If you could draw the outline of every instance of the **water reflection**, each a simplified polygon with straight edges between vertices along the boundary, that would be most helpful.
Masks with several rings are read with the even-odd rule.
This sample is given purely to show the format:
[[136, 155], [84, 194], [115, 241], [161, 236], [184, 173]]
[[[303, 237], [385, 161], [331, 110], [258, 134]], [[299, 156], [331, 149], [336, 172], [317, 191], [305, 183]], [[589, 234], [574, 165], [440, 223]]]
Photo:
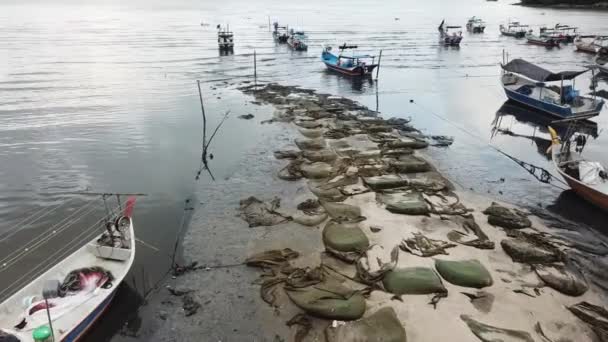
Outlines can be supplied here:
[[218, 49], [219, 53], [219, 56], [227, 56], [234, 55], [234, 49], [232, 48], [220, 48]]

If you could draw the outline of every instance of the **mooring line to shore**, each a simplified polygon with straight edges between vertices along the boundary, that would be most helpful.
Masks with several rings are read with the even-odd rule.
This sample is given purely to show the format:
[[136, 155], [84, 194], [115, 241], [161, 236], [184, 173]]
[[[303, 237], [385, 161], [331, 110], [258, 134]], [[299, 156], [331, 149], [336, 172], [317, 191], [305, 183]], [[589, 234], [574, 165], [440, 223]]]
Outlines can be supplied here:
[[[567, 186], [567, 184], [549, 171], [541, 167], [528, 163], [510, 155], [499, 148], [489, 143], [485, 142], [485, 140], [476, 134], [460, 126], [443, 116], [438, 114], [422, 105], [416, 102], [412, 99], [410, 99], [410, 103], [414, 104], [428, 113], [440, 119], [482, 143], [484, 145], [498, 152], [516, 163], [522, 167], [538, 180], [543, 183], [545, 183], [555, 187], [563, 191], [568, 190], [566, 189], [551, 183], [550, 181], [554, 179]], [[541, 170], [541, 176], [536, 175], [536, 170]], [[527, 168], [528, 165], [531, 168]]]

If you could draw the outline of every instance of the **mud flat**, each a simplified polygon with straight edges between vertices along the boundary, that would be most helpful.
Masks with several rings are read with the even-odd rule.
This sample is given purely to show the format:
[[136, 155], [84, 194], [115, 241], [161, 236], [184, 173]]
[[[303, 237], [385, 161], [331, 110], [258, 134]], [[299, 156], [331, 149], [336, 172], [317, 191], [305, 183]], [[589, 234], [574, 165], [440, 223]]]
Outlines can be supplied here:
[[[428, 148], [451, 148], [451, 137], [423, 135], [402, 118], [386, 119], [351, 100], [294, 87], [269, 84], [257, 87], [245, 86], [239, 89], [274, 111], [273, 118], [263, 123], [278, 126], [281, 139], [268, 139], [272, 146], [249, 159], [262, 158], [267, 163], [252, 163], [229, 181], [216, 185], [224, 189], [217, 196], [229, 196], [234, 200], [213, 202], [198, 212], [185, 239], [185, 257], [207, 265], [170, 280], [171, 296], [151, 306], [161, 310], [155, 340], [197, 341], [234, 340], [263, 341], [500, 341], [593, 341], [607, 336], [603, 271], [608, 248], [599, 242], [579, 239], [573, 226], [570, 240], [554, 232], [555, 219], [456, 188], [429, 163], [423, 151]], [[242, 189], [248, 182], [256, 183], [246, 195]]]

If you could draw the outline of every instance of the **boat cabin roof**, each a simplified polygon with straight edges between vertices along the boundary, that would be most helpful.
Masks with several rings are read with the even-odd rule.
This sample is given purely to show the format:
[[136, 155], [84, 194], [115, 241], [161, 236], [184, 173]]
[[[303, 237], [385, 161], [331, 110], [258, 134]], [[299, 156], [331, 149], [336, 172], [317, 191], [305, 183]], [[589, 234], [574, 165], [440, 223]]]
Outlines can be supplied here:
[[589, 69], [574, 71], [563, 71], [555, 73], [533, 64], [522, 59], [515, 59], [505, 65], [501, 65], [504, 70], [518, 74], [520, 74], [530, 79], [540, 82], [548, 82], [566, 80], [570, 80], [590, 70]]

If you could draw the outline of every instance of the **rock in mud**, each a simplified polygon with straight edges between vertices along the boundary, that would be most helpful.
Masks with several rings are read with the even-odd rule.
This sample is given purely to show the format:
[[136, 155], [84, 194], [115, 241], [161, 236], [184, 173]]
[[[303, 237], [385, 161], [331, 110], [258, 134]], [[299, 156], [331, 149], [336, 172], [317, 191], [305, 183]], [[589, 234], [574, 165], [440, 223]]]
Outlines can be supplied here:
[[326, 142], [323, 138], [311, 139], [301, 139], [297, 138], [296, 140], [295, 138], [295, 143], [298, 147], [299, 148], [304, 151], [309, 150], [321, 150], [326, 148]]
[[304, 177], [311, 179], [321, 179], [330, 177], [333, 173], [333, 169], [331, 165], [323, 162], [315, 162], [311, 163], [304, 163], [300, 165], [300, 169]]
[[301, 128], [298, 130], [304, 137], [312, 139], [321, 137], [323, 135], [323, 131], [320, 129], [313, 129]]
[[366, 308], [365, 298], [359, 291], [353, 290], [345, 286], [330, 278], [322, 282], [311, 286], [301, 287], [285, 287], [286, 293], [293, 303], [308, 314], [315, 317], [334, 320], [355, 320], [363, 316]]
[[337, 157], [336, 153], [329, 149], [321, 149], [323, 150], [311, 151], [305, 151], [303, 152], [303, 156], [307, 159], [313, 162], [331, 162], [336, 161]]
[[442, 278], [452, 284], [460, 286], [476, 288], [481, 288], [493, 285], [492, 277], [486, 268], [477, 260], [471, 259], [473, 260], [456, 261], [444, 260], [435, 260], [435, 267]]
[[405, 329], [403, 327], [392, 307], [386, 307], [377, 311], [373, 314], [360, 320], [344, 324], [335, 328], [329, 325], [325, 332], [327, 342], [407, 342]]
[[390, 174], [388, 175], [377, 176], [369, 177], [363, 177], [364, 183], [373, 190], [375, 191], [387, 189], [392, 189], [405, 186], [409, 183], [407, 180], [398, 175]]
[[523, 214], [517, 211], [514, 211], [504, 207], [494, 202], [493, 202], [490, 207], [483, 211], [484, 214], [488, 215], [488, 223], [505, 228], [512, 229], [519, 229], [531, 227], [531, 221]]
[[394, 193], [378, 193], [377, 196], [380, 201], [385, 204], [387, 210], [394, 213], [410, 215], [428, 215], [430, 211], [429, 207], [421, 194], [417, 192], [396, 192]]
[[535, 342], [535, 341], [528, 332], [516, 330], [500, 328], [479, 322], [467, 315], [461, 315], [460, 317], [468, 326], [474, 335], [484, 342]]
[[430, 165], [424, 160], [418, 157], [411, 155], [400, 156], [398, 159], [388, 160], [389, 170], [399, 173], [417, 173], [430, 171], [431, 169]]
[[337, 221], [360, 221], [364, 219], [361, 215], [361, 210], [359, 207], [343, 203], [327, 202], [321, 202], [324, 208], [331, 218]]
[[598, 306], [584, 301], [567, 308], [574, 314], [574, 315], [591, 326], [592, 330], [598, 335], [600, 341], [604, 342], [608, 341], [608, 311], [604, 307]]
[[582, 274], [578, 273], [574, 269], [570, 269], [563, 265], [559, 264], [555, 264], [553, 265], [534, 265], [534, 270], [541, 280], [550, 287], [560, 292], [569, 296], [579, 296], [584, 294], [588, 290], [588, 286]]
[[279, 224], [288, 221], [288, 217], [284, 216], [276, 211], [280, 206], [280, 200], [276, 196], [273, 200], [266, 202], [260, 200], [252, 196], [240, 201], [241, 218], [248, 222], [249, 227], [266, 226], [270, 226]]
[[274, 155], [276, 159], [296, 159], [302, 156], [302, 152], [297, 150], [277, 150], [279, 151], [274, 151]]
[[398, 295], [415, 295], [422, 294], [445, 293], [447, 292], [440, 279], [433, 269], [425, 267], [411, 267], [405, 268], [395, 269], [386, 273], [382, 281], [384, 288], [389, 292]]
[[501, 245], [504, 251], [511, 257], [514, 262], [543, 264], [556, 262], [560, 260], [560, 257], [554, 251], [522, 239], [505, 239], [501, 241]]
[[360, 255], [369, 248], [369, 241], [367, 237], [356, 223], [340, 223], [335, 221], [331, 221], [326, 224], [322, 234], [323, 241], [327, 251], [337, 257], [349, 262], [354, 262], [358, 257]]

